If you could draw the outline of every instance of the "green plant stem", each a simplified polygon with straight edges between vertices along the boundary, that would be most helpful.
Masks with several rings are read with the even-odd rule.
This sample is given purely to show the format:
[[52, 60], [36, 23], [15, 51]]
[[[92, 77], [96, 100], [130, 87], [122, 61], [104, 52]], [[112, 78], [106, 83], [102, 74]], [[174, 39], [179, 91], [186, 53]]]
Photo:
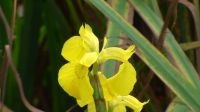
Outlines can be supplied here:
[[93, 96], [95, 104], [96, 112], [106, 112], [106, 107], [105, 100], [103, 94], [103, 89], [102, 89], [98, 75], [98, 67], [99, 67], [97, 63], [96, 62], [93, 66], [93, 69], [90, 75], [89, 74], [91, 84], [94, 90]]

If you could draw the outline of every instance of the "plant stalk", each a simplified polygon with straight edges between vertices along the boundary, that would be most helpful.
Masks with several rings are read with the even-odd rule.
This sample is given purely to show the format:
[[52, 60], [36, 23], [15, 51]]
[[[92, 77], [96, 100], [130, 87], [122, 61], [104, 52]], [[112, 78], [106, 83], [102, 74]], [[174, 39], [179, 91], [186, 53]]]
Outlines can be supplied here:
[[105, 100], [103, 94], [103, 89], [102, 89], [100, 81], [98, 75], [98, 69], [99, 67], [97, 63], [96, 62], [93, 66], [93, 68], [90, 74], [89, 73], [90, 82], [94, 90], [93, 96], [95, 104], [96, 112], [105, 112], [107, 111], [106, 106]]

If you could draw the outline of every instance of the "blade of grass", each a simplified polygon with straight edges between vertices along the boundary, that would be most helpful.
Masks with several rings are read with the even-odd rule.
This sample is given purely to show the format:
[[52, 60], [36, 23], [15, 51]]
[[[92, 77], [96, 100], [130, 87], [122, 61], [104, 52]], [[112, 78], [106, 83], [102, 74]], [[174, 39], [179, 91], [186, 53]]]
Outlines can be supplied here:
[[[195, 8], [194, 24], [195, 26], [196, 35], [198, 42], [200, 39], [200, 14], [199, 10], [200, 10], [199, 4], [199, 0], [193, 0]], [[197, 49], [196, 50], [196, 57], [197, 69], [200, 74], [200, 48], [199, 48]]]
[[[116, 24], [111, 22], [112, 21], [108, 21], [106, 37], [108, 40], [106, 47], [109, 47], [118, 46], [123, 43], [122, 37], [126, 38], [125, 37], [125, 35], [124, 37], [121, 31]], [[127, 1], [128, 0], [118, 1], [111, 0], [111, 3], [110, 4], [113, 8], [114, 9], [123, 17], [127, 20], [130, 15], [128, 15], [129, 13], [130, 6]], [[119, 64], [114, 60], [110, 60], [105, 63], [104, 64], [102, 67], [103, 70], [105, 75], [107, 76], [105, 77], [110, 77], [115, 73], [117, 69], [115, 68], [118, 68]]]
[[78, 28], [81, 24], [80, 19], [79, 21], [79, 17], [74, 5], [73, 6], [73, 1], [69, 0], [66, 0], [66, 5], [69, 9], [69, 14], [70, 12], [69, 16], [70, 15], [74, 26], [76, 26], [77, 30]]
[[[0, 71], [0, 102], [2, 102], [2, 106], [0, 106], [0, 111], [2, 111], [3, 110], [4, 100], [6, 87], [7, 75], [9, 65], [8, 63], [8, 59], [5, 53], [4, 54], [0, 53], [1, 58], [2, 56], [2, 62], [0, 58], [0, 68], [1, 66]], [[1, 7], [0, 5], [0, 21], [1, 19], [3, 24], [1, 25], [0, 26], [0, 27], [4, 27], [5, 31], [6, 29], [5, 34], [4, 32], [2, 37], [4, 38], [1, 40], [8, 40], [10, 44], [11, 42], [11, 32], [9, 24], [4, 12], [3, 11]], [[6, 44], [8, 43], [3, 43], [6, 41], [2, 42], [2, 46], [1, 46], [0, 47], [0, 51], [1, 49], [1, 48], [2, 47]], [[1, 41], [0, 43], [1, 44]], [[2, 50], [3, 52], [3, 49]]]
[[[188, 58], [187, 58], [185, 54], [177, 42], [172, 34], [168, 29], [165, 36], [166, 36], [166, 38], [164, 44], [164, 48], [168, 53], [172, 59], [176, 66], [177, 67], [178, 67], [181, 72], [190, 82], [191, 83], [195, 86], [199, 88], [200, 86], [199, 76], [198, 75]], [[148, 25], [158, 38], [161, 31], [163, 23], [161, 19], [145, 4], [143, 0], [130, 0], [130, 1], [134, 7], [143, 19]]]
[[47, 46], [49, 59], [48, 74], [46, 77], [47, 85], [49, 89], [51, 97], [52, 105], [53, 106], [49, 107], [51, 111], [56, 112], [60, 112], [65, 110], [74, 104], [76, 103], [61, 89], [58, 83], [57, 78], [58, 71], [59, 69], [65, 61], [62, 60], [61, 53], [62, 46], [68, 36], [71, 31], [70, 27], [66, 21], [64, 17], [64, 16], [59, 8], [55, 3], [55, 1], [51, 0], [47, 0], [44, 7], [44, 24], [46, 28], [47, 33], [46, 31]]
[[[29, 100], [33, 98], [33, 89], [34, 85], [33, 84], [34, 80], [36, 60], [37, 54], [37, 41], [39, 33], [39, 29], [41, 24], [42, 18], [41, 17], [42, 10], [41, 12], [43, 2], [39, 0], [40, 1], [37, 0], [33, 2], [30, 0], [28, 0], [24, 1], [24, 8], [27, 10], [24, 10], [23, 23], [23, 24], [20, 28], [15, 30], [21, 32], [17, 32], [16, 38], [17, 42], [18, 45], [15, 45], [15, 47], [20, 52], [13, 52], [12, 55], [14, 60], [16, 61], [18, 69], [22, 78], [22, 82], [24, 83], [25, 94], [27, 95], [27, 99]], [[15, 92], [18, 91], [17, 87], [15, 83], [15, 79], [9, 71], [8, 77], [7, 90], [6, 99], [6, 103], [10, 106], [11, 106], [13, 110], [18, 111], [27, 111], [26, 109], [20, 100], [19, 94]], [[19, 103], [13, 102], [14, 101], [19, 101]], [[13, 19], [15, 18], [13, 15]], [[14, 25], [12, 26], [14, 29]], [[17, 94], [12, 94], [15, 93]], [[14, 24], [14, 20], [13, 23]]]
[[[196, 63], [193, 61], [195, 61], [194, 50], [191, 49], [195, 47], [191, 44], [194, 47], [192, 47], [189, 45], [184, 47], [184, 44], [187, 43], [191, 42], [193, 40], [193, 36], [190, 34], [192, 33], [190, 28], [191, 28], [192, 23], [187, 21], [191, 21], [192, 18], [189, 17], [190, 13], [187, 8], [183, 5], [182, 4], [178, 4], [177, 15], [178, 13], [176, 24], [176, 28], [174, 28], [174, 35], [176, 35], [176, 37], [180, 40], [178, 40], [180, 43], [181, 48], [183, 49], [188, 57], [192, 63]], [[190, 49], [187, 49], [188, 48]], [[187, 51], [188, 50], [190, 51]]]
[[[199, 42], [200, 38], [200, 21], [199, 6], [199, 0], [193, 0], [193, 4], [194, 3], [193, 5], [190, 1], [184, 0], [180, 0], [179, 2], [186, 6], [190, 11], [193, 17], [195, 30], [196, 36], [196, 38]], [[197, 49], [196, 52], [196, 60], [198, 73], [200, 73], [200, 49]]]
[[[0, 67], [3, 63], [1, 62], [3, 62], [4, 44], [5, 46], [8, 42], [6, 32], [7, 34], [7, 32], [4, 26], [5, 23], [2, 17], [1, 17], [0, 18]], [[0, 6], [3, 13], [4, 11], [5, 18], [8, 20], [5, 20], [9, 22], [5, 24], [9, 24], [10, 26], [12, 15], [12, 5], [13, 1], [11, 0], [0, 0]], [[1, 16], [3, 15], [1, 13], [0, 17]]]
[[167, 12], [164, 24], [158, 38], [158, 44], [157, 42], [158, 49], [162, 48], [164, 42], [166, 37], [165, 34], [167, 33], [165, 33], [169, 25], [171, 16], [172, 16], [176, 8], [178, 1], [179, 0], [173, 0], [175, 1], [171, 2]]
[[166, 112], [193, 112], [187, 107], [188, 106], [183, 103], [185, 102], [183, 102], [178, 98], [174, 98], [173, 100], [168, 107], [167, 106]]
[[146, 1], [154, 12], [161, 18], [162, 18], [162, 15], [159, 8], [157, 0], [148, 0]]
[[186, 51], [189, 50], [193, 49], [200, 48], [200, 41], [194, 41], [196, 42], [192, 42], [182, 43], [180, 44], [181, 48]]
[[175, 92], [177, 96], [181, 98], [192, 110], [197, 111], [200, 109], [200, 103], [199, 105], [200, 96], [199, 98], [200, 91], [190, 84], [187, 80], [182, 77], [181, 78], [181, 73], [162, 55], [151, 43], [144, 38], [142, 34], [141, 34], [133, 27], [129, 24], [116, 12], [103, 1], [93, 0], [89, 0], [89, 1], [113, 22], [118, 25], [118, 27], [122, 29], [129, 37], [135, 44], [138, 48], [138, 54], [147, 65], [156, 73], [158, 77], [160, 77], [163, 82], [171, 88], [173, 92]]
[[22, 82], [20, 76], [20, 74], [19, 74], [15, 65], [12, 60], [11, 55], [11, 49], [10, 45], [6, 45], [5, 48], [6, 54], [8, 58], [8, 61], [10, 65], [12, 70], [14, 73], [15, 78], [19, 89], [20, 95], [21, 98], [24, 104], [30, 111], [35, 112], [43, 112], [43, 111], [31, 105], [25, 96]]

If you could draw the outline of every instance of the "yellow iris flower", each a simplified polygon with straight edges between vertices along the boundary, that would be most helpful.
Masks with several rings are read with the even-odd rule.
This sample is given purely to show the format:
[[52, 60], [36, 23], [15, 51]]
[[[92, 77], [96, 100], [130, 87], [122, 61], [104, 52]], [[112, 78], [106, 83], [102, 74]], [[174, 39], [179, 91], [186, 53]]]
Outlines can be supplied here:
[[[104, 75], [100, 72], [99, 71], [98, 75], [100, 79], [101, 85], [103, 89], [104, 97], [107, 103], [110, 112], [126, 112], [126, 108], [125, 107], [127, 106], [133, 109], [134, 111], [135, 112], [139, 112], [141, 111], [143, 107], [147, 102], [144, 102], [142, 103], [139, 101], [134, 97], [128, 94], [133, 90], [133, 87], [136, 81], [136, 74], [135, 70], [132, 66], [128, 61], [127, 61], [120, 65], [119, 72], [110, 78], [106, 79]], [[88, 105], [88, 112], [95, 112], [95, 109], [94, 102], [93, 102]]]
[[135, 70], [132, 65], [128, 61], [128, 60], [134, 52], [134, 46], [130, 46], [128, 49], [124, 50], [120, 48], [114, 47], [105, 48], [106, 44], [106, 39], [104, 40], [104, 44], [100, 53], [99, 50], [99, 43], [98, 38], [94, 35], [90, 26], [86, 24], [81, 26], [79, 32], [80, 36], [74, 36], [65, 42], [61, 53], [64, 58], [70, 62], [61, 67], [59, 71], [58, 81], [62, 88], [70, 95], [76, 98], [77, 102], [81, 107], [88, 104], [88, 110], [92, 112], [94, 108], [93, 93], [93, 89], [90, 82], [88, 75], [89, 71], [89, 66], [90, 68], [92, 64], [96, 63], [100, 64], [104, 62], [109, 59], [120, 60], [122, 63], [120, 66], [118, 73], [111, 77], [107, 79], [104, 76], [101, 72], [98, 73], [103, 91], [105, 100], [107, 104], [116, 107], [112, 109], [113, 111], [118, 108], [124, 110], [126, 105], [134, 109], [138, 112], [140, 111], [145, 103], [140, 103], [137, 99], [133, 97], [128, 95], [131, 91], [136, 81], [136, 74]]

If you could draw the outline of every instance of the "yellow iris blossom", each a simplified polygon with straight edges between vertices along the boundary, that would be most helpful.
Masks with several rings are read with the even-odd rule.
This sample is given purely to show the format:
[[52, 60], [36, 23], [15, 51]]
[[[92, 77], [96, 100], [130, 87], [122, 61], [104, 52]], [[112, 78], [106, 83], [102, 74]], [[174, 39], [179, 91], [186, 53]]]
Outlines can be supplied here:
[[122, 63], [117, 74], [107, 79], [104, 76], [100, 71], [98, 74], [103, 91], [105, 100], [107, 104], [112, 106], [114, 112], [117, 108], [123, 110], [125, 109], [125, 106], [129, 106], [137, 112], [139, 112], [142, 108], [145, 103], [140, 103], [137, 99], [133, 97], [128, 95], [133, 88], [136, 81], [136, 74], [135, 70], [132, 65], [128, 61], [128, 60], [134, 52], [134, 46], [130, 46], [128, 49], [124, 50], [120, 48], [114, 47], [105, 48], [106, 44], [106, 39], [104, 40], [104, 44], [102, 49], [99, 53], [99, 43], [98, 38], [94, 35], [90, 26], [86, 24], [81, 26], [79, 32], [80, 36], [74, 36], [65, 42], [61, 53], [64, 58], [70, 62], [61, 67], [59, 71], [58, 81], [62, 88], [70, 95], [76, 98], [77, 102], [81, 107], [88, 104], [88, 110], [92, 112], [94, 108], [93, 91], [94, 91], [90, 83], [89, 76], [88, 78], [89, 68], [92, 64], [96, 63], [100, 64], [104, 62], [109, 59], [120, 60]]
[[[100, 79], [101, 85], [103, 89], [104, 97], [106, 101], [109, 108], [109, 111], [114, 112], [126, 112], [126, 108], [125, 107], [127, 106], [133, 109], [134, 111], [135, 112], [139, 112], [141, 111], [143, 107], [147, 102], [144, 102], [142, 103], [139, 101], [134, 97], [128, 94], [131, 92], [136, 81], [136, 73], [134, 69], [131, 64], [127, 61], [120, 65], [119, 72], [110, 78], [106, 79], [104, 75], [100, 72], [99, 71], [98, 75]], [[89, 112], [93, 112], [95, 111], [94, 102], [88, 105], [88, 110]]]

